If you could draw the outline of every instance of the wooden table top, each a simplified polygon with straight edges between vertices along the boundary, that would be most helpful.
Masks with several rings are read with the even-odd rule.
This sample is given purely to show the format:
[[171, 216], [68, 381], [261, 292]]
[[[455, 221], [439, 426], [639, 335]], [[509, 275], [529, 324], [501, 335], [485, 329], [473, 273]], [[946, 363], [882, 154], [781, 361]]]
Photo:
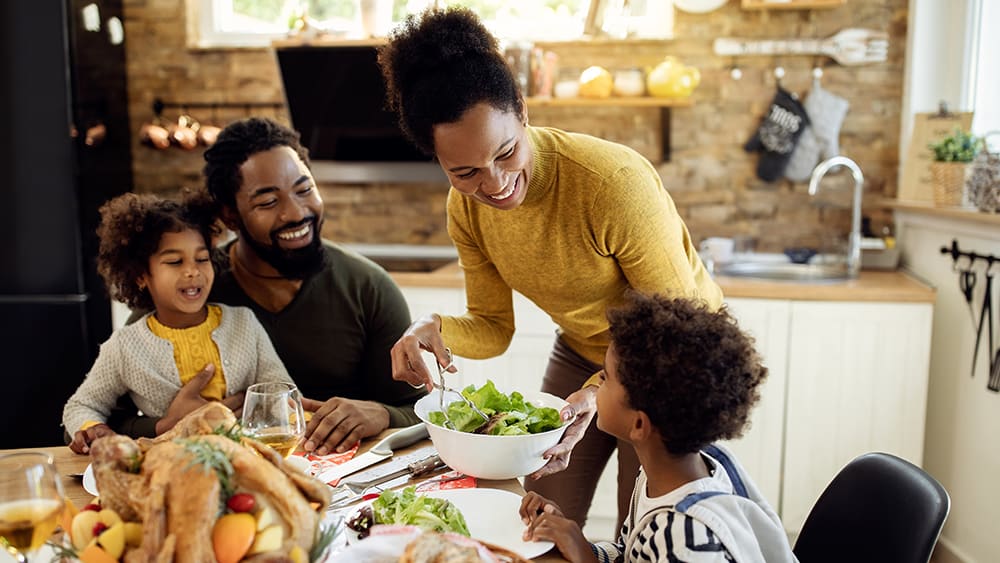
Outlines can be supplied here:
[[[82, 474], [91, 461], [88, 455], [77, 455], [65, 446], [56, 446], [5, 450], [0, 450], [0, 454], [43, 451], [52, 455], [58, 471], [62, 477], [65, 496], [78, 508], [92, 502], [95, 498], [83, 489], [82, 479], [71, 477], [72, 474]], [[525, 492], [518, 479], [499, 480], [478, 479], [478, 488], [491, 488], [513, 492], [522, 496]], [[361, 454], [369, 449], [382, 438], [398, 430], [390, 429], [375, 437], [363, 441], [357, 453]], [[532, 560], [547, 563], [565, 562], [558, 551], [554, 549], [547, 553]], [[430, 440], [425, 440], [395, 453], [398, 455], [403, 455], [431, 445]]]

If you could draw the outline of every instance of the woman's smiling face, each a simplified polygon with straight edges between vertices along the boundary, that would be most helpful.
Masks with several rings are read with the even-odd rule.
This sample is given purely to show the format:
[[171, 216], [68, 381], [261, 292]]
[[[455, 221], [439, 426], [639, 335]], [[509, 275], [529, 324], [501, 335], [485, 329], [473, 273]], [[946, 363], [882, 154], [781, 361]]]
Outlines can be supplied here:
[[515, 113], [500, 110], [486, 103], [479, 103], [467, 110], [457, 122], [436, 125], [433, 130], [435, 155], [454, 188], [463, 194], [492, 207], [503, 210], [510, 210], [517, 207], [524, 201], [533, 163], [533, 154], [523, 117]]

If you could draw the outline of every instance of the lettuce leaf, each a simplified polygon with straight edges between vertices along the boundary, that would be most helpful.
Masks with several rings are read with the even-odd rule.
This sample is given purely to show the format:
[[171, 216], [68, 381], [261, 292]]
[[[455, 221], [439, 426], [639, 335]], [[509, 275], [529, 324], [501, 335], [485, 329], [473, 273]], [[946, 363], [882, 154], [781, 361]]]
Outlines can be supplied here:
[[[462, 395], [473, 402], [486, 414], [491, 416], [500, 413], [499, 419], [489, 431], [489, 435], [522, 435], [539, 433], [561, 427], [562, 423], [558, 410], [550, 407], [537, 407], [526, 401], [520, 392], [514, 391], [509, 396], [497, 390], [492, 380], [488, 380], [483, 386], [477, 389], [474, 385], [470, 385], [461, 391]], [[465, 401], [455, 401], [446, 406], [448, 416], [458, 431], [473, 432], [485, 422]], [[442, 411], [433, 411], [428, 414], [428, 421], [439, 426], [444, 426], [445, 417]]]
[[464, 517], [454, 504], [449, 501], [417, 494], [415, 487], [411, 486], [399, 491], [385, 491], [371, 504], [374, 522], [380, 524], [392, 524], [413, 525], [429, 530], [440, 532], [453, 532], [466, 536], [470, 535]]

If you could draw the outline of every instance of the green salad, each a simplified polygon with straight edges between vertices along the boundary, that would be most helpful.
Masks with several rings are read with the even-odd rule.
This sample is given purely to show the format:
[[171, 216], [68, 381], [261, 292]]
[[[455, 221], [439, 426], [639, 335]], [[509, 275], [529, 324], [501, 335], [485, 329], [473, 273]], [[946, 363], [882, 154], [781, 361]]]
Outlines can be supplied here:
[[[458, 431], [495, 435], [522, 435], [539, 433], [558, 428], [563, 424], [558, 410], [550, 407], [536, 407], [525, 400], [522, 394], [516, 391], [508, 395], [498, 391], [490, 379], [478, 390], [472, 384], [461, 391], [462, 395], [471, 401], [490, 418], [487, 422], [467, 404], [459, 399], [446, 406], [448, 417]], [[428, 412], [428, 420], [435, 425], [444, 426], [445, 416], [441, 411]]]
[[463, 515], [450, 501], [417, 494], [415, 487], [409, 486], [398, 492], [389, 490], [382, 493], [368, 506], [362, 507], [354, 518], [347, 522], [348, 527], [358, 532], [361, 537], [367, 536], [372, 524], [382, 524], [414, 525], [427, 530], [441, 532], [453, 532], [466, 536], [470, 535]]

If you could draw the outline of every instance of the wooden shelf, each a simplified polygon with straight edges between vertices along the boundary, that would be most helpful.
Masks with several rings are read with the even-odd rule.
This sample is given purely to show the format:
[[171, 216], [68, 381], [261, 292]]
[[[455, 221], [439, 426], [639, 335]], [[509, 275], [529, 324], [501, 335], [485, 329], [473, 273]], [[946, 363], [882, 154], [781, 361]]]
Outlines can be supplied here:
[[681, 98], [663, 98], [647, 96], [640, 97], [613, 97], [597, 99], [576, 97], [572, 98], [528, 97], [525, 102], [529, 108], [588, 107], [629, 107], [660, 108], [660, 123], [662, 139], [662, 162], [670, 161], [671, 117], [671, 108], [678, 107], [689, 107], [695, 105], [691, 97]]
[[641, 97], [612, 97], [599, 99], [578, 97], [572, 98], [526, 97], [526, 102], [529, 107], [657, 107], [661, 108], [680, 107], [689, 107], [693, 105], [691, 98], [662, 98], [647, 96]]
[[1000, 214], [981, 212], [974, 208], [954, 207], [937, 207], [927, 202], [905, 201], [890, 199], [881, 200], [882, 206], [891, 209], [923, 214], [923, 215], [955, 219], [1000, 227]]
[[804, 9], [818, 9], [835, 8], [845, 4], [847, 0], [741, 0], [741, 8], [745, 10], [781, 10]]

